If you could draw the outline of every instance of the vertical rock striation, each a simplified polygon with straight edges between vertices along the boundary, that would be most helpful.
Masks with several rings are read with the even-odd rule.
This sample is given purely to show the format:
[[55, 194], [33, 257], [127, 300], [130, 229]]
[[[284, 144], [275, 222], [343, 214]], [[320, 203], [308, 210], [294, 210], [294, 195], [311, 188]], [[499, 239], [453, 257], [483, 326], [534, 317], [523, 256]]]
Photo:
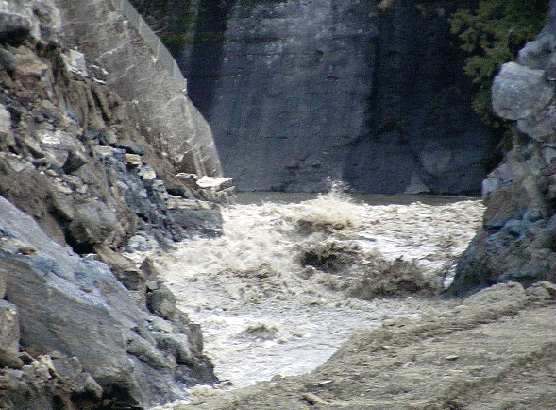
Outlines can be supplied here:
[[198, 30], [198, 42], [208, 37], [212, 47], [212, 57], [207, 61], [205, 54], [192, 53], [191, 70], [188, 74], [192, 99], [201, 108], [211, 124], [217, 145], [227, 173], [236, 179], [240, 190], [319, 191], [327, 189], [326, 178], [341, 179], [346, 147], [352, 138], [363, 133], [367, 97], [371, 91], [369, 57], [372, 53], [373, 39], [377, 34], [370, 14], [375, 8], [368, 2], [340, 2], [327, 0], [278, 2], [260, 2], [242, 1], [228, 2], [229, 8], [220, 11], [221, 26]]
[[164, 71], [158, 63], [152, 60], [152, 52], [139, 35], [113, 6], [110, 0], [93, 2], [82, 0], [58, 0], [58, 6], [62, 15], [62, 26], [63, 40], [69, 45], [77, 47], [93, 61], [108, 71], [107, 81], [126, 102], [130, 113], [136, 112], [135, 118], [149, 143], [166, 156], [176, 166], [179, 171], [211, 176], [221, 176], [222, 172], [218, 155], [213, 141], [209, 125], [193, 105], [181, 83]]
[[393, 7], [377, 15], [378, 36], [373, 64], [374, 82], [367, 115], [368, 131], [352, 143], [348, 152], [344, 170], [344, 179], [360, 191], [371, 193], [403, 193], [410, 194], [427, 193], [452, 195], [475, 194], [480, 190], [480, 181], [495, 164], [496, 135], [481, 122], [472, 107], [473, 89], [471, 80], [463, 74], [463, 65], [467, 54], [460, 49], [459, 39], [450, 33], [448, 17], [459, 8], [474, 8], [477, 3], [473, 1], [455, 2], [439, 1], [417, 5], [411, 1], [396, 1]]
[[240, 190], [319, 191], [327, 189], [326, 178], [343, 179], [358, 191], [366, 193], [403, 193], [472, 194], [480, 191], [480, 181], [493, 166], [496, 136], [482, 124], [472, 107], [471, 79], [465, 77], [462, 70], [465, 54], [459, 47], [457, 36], [450, 35], [447, 17], [458, 7], [473, 7], [477, 2], [438, 2], [418, 8], [410, 1], [396, 1], [392, 10], [380, 11], [374, 2], [323, 0], [262, 1], [232, 0], [223, 2], [200, 1], [196, 34], [192, 53], [188, 47], [180, 64], [187, 72], [191, 98], [210, 123], [226, 174], [235, 178]]

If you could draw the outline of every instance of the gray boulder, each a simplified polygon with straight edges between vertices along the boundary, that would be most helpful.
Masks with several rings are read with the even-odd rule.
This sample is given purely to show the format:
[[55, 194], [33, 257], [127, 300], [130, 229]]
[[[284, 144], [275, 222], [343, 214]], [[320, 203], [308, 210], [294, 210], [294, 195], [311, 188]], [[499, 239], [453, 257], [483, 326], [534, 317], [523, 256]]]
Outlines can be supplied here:
[[[166, 349], [158, 349], [160, 336], [157, 331], [156, 338], [146, 327], [148, 312], [140, 309], [125, 288], [114, 276], [107, 265], [99, 262], [81, 259], [70, 248], [64, 248], [50, 240], [32, 219], [13, 206], [4, 198], [0, 197], [0, 230], [4, 243], [0, 251], [0, 270], [7, 275], [7, 300], [18, 309], [21, 328], [21, 346], [44, 354], [56, 350], [69, 357], [76, 357], [84, 368], [103, 388], [108, 398], [118, 394], [126, 405], [148, 406], [186, 397], [185, 392], [176, 380], [176, 358]], [[191, 354], [199, 364], [204, 363], [200, 352], [192, 350]], [[183, 357], [182, 349], [175, 352], [179, 357]], [[34, 252], [26, 251], [32, 248]]]
[[545, 108], [554, 94], [554, 87], [545, 78], [545, 72], [542, 70], [534, 70], [514, 62], [510, 62], [503, 65], [495, 79], [492, 88], [493, 108], [500, 117], [513, 120], [518, 120], [526, 118], [539, 111]]
[[[101, 386], [96, 383], [89, 373], [83, 372], [82, 366], [75, 357], [69, 358], [58, 352], [53, 352], [49, 355], [42, 355], [33, 359], [27, 356], [28, 361], [18, 370], [6, 368], [0, 370], [0, 383], [2, 387], [2, 394], [0, 398], [0, 407], [5, 410], [53, 410], [60, 409], [61, 404], [67, 409], [96, 409], [102, 402], [103, 390]], [[109, 405], [109, 400], [104, 402]]]

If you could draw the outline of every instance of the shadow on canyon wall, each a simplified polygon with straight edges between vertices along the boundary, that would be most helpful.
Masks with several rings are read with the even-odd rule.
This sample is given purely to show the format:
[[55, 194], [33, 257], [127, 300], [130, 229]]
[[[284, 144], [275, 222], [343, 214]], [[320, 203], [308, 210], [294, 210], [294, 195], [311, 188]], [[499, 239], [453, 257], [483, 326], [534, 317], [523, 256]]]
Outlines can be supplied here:
[[231, 0], [216, 2], [199, 0], [195, 22], [189, 28], [192, 40], [182, 46], [177, 59], [189, 82], [189, 94], [195, 105], [209, 121], [226, 174], [236, 179], [238, 189], [244, 191], [319, 192], [327, 189], [327, 178], [344, 180], [359, 193], [401, 194], [429, 193], [446, 195], [477, 194], [480, 190], [480, 182], [500, 159], [496, 152], [498, 135], [482, 123], [472, 107], [473, 85], [462, 69], [466, 55], [461, 49], [458, 37], [450, 33], [448, 17], [458, 8], [475, 8], [477, 1], [454, 2], [442, 1], [425, 6], [416, 6], [414, 2], [399, 0], [391, 10], [380, 11], [373, 2], [344, 2], [332, 0], [304, 1], [271, 1]]

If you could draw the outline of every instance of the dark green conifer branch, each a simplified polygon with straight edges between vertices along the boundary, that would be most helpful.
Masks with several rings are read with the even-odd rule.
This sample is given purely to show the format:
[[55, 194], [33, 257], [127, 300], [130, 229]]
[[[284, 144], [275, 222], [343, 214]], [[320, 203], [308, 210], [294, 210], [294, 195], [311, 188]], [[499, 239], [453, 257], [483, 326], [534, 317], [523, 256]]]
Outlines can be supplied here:
[[475, 109], [487, 124], [496, 127], [503, 125], [502, 121], [492, 112], [490, 91], [493, 79], [501, 65], [516, 58], [518, 50], [523, 47], [525, 43], [534, 39], [543, 27], [549, 2], [548, 0], [481, 0], [478, 9], [474, 11], [465, 9], [454, 13], [450, 19], [452, 33], [458, 34], [463, 42], [462, 48], [470, 54], [464, 67], [465, 73], [471, 77], [477, 86], [477, 93], [473, 104]]

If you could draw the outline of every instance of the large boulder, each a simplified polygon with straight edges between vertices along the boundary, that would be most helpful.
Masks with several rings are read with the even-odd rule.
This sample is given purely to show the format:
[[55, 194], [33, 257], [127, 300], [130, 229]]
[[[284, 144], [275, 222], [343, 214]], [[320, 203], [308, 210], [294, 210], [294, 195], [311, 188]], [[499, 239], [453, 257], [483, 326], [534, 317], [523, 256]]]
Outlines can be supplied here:
[[551, 1], [546, 25], [536, 40], [526, 45], [520, 53], [518, 61], [504, 64], [493, 82], [493, 107], [500, 117], [515, 121], [513, 147], [506, 155], [504, 161], [490, 174], [483, 184], [483, 191], [486, 208], [482, 228], [465, 252], [456, 269], [456, 277], [447, 292], [459, 295], [481, 287], [504, 281], [518, 281], [526, 285], [545, 280], [556, 282], [556, 149], [556, 135], [554, 131], [556, 122], [556, 103], [554, 99], [554, 63], [556, 59], [556, 44], [553, 39], [556, 28], [556, 1]]

